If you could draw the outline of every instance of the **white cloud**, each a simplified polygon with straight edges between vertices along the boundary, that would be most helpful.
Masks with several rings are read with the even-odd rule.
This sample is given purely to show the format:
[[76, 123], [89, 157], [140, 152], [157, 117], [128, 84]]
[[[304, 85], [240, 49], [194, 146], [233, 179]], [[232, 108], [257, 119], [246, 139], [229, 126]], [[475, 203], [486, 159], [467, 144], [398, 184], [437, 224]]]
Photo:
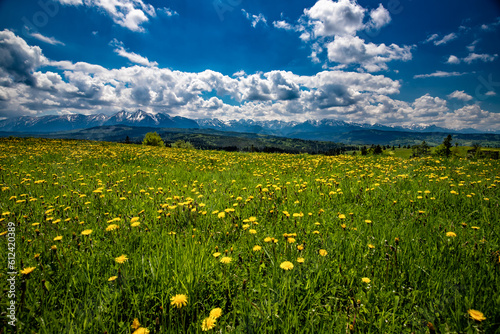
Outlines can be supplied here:
[[158, 12], [164, 14], [169, 17], [175, 16], [180, 14], [174, 10], [171, 9], [166, 7], [164, 7], [162, 8], [157, 9]]
[[149, 21], [149, 17], [153, 17], [156, 16], [156, 12], [153, 6], [149, 4], [145, 4], [142, 0], [56, 0], [65, 5], [95, 7], [106, 13], [115, 23], [132, 31], [141, 32], [145, 31], [142, 24]]
[[139, 55], [133, 52], [130, 52], [126, 51], [122, 43], [115, 39], [109, 44], [115, 47], [114, 52], [116, 53], [120, 56], [126, 58], [130, 61], [136, 64], [142, 65], [144, 66], [153, 67], [158, 65], [158, 63], [154, 61], [152, 62], [147, 58]]
[[437, 34], [433, 34], [429, 36], [424, 42], [424, 43], [428, 43], [437, 39], [440, 36]]
[[267, 21], [263, 14], [261, 13], [258, 14], [260, 15], [253, 15], [247, 12], [246, 10], [242, 9], [242, 12], [245, 17], [252, 22], [251, 23], [251, 24], [254, 29], [257, 25], [257, 24], [262, 23], [263, 25], [267, 25]]
[[457, 99], [463, 101], [469, 101], [473, 99], [473, 97], [463, 91], [459, 91], [457, 90], [455, 91], [447, 96], [447, 97], [451, 99], [452, 98]]
[[458, 64], [460, 63], [460, 59], [457, 57], [453, 55], [450, 55], [446, 63], [451, 64]]
[[391, 21], [391, 18], [388, 10], [384, 8], [382, 4], [380, 4], [378, 8], [371, 11], [370, 14], [370, 21], [367, 26], [370, 28], [377, 29], [377, 30], [386, 25]]
[[31, 36], [43, 42], [53, 45], [60, 45], [64, 46], [65, 44], [62, 42], [58, 40], [53, 37], [48, 37], [43, 35], [39, 33], [30, 33], [30, 37]]
[[[326, 70], [313, 75], [300, 75], [287, 71], [272, 71], [264, 73], [247, 74], [241, 70], [232, 76], [209, 70], [197, 73], [175, 71], [170, 69], [135, 65], [116, 69], [108, 69], [98, 65], [81, 62], [51, 61], [45, 58], [40, 48], [30, 46], [21, 38], [8, 31], [2, 31], [0, 37], [0, 117], [7, 117], [45, 113], [80, 113], [87, 114], [104, 113], [108, 114], [121, 110], [136, 110], [140, 108], [149, 112], [165, 112], [170, 114], [194, 118], [246, 119], [265, 120], [277, 119], [302, 121], [309, 119], [329, 118], [359, 122], [381, 123], [386, 125], [435, 124], [440, 126], [488, 128], [498, 129], [500, 115], [483, 110], [477, 105], [470, 105], [454, 111], [448, 108], [446, 100], [426, 94], [412, 102], [401, 101], [390, 97], [399, 93], [401, 83], [381, 75], [355, 72]], [[235, 103], [225, 104], [226, 99], [230, 99]], [[59, 71], [48, 70], [47, 65]], [[115, 42], [116, 49], [122, 44]], [[206, 93], [215, 94], [205, 98]], [[21, 60], [15, 63], [12, 59]]]
[[332, 42], [327, 45], [328, 53], [328, 59], [332, 62], [336, 62], [342, 64], [359, 64], [364, 68], [370, 72], [373, 72], [387, 69], [386, 63], [393, 60], [400, 60], [407, 61], [412, 58], [411, 51], [411, 47], [406, 46], [402, 48], [394, 44], [387, 46], [384, 44], [377, 45], [373, 43], [365, 43], [363, 40], [356, 36], [352, 37], [353, 36], [336, 36], [333, 42]]
[[487, 54], [480, 54], [472, 53], [467, 56], [468, 57], [463, 58], [463, 61], [469, 64], [470, 64], [475, 61], [479, 60], [480, 61], [487, 62], [491, 62], [495, 60], [498, 56], [498, 54], [491, 55]]
[[357, 31], [362, 30], [364, 26], [363, 21], [366, 10], [354, 1], [350, 0], [340, 0], [337, 2], [330, 0], [318, 0], [313, 7], [304, 10], [304, 15], [303, 20], [306, 21], [306, 24], [313, 27], [313, 32], [315, 37], [354, 35]]
[[453, 33], [449, 33], [451, 34], [446, 35], [441, 39], [440, 40], [436, 40], [434, 41], [434, 45], [439, 46], [437, 45], [442, 45], [446, 44], [451, 41], [457, 38], [458, 38], [457, 34]]
[[275, 21], [273, 22], [273, 26], [278, 29], [289, 30], [295, 30], [295, 27], [283, 20], [279, 21]]
[[416, 75], [413, 77], [414, 79], [421, 78], [440, 77], [448, 77], [461, 76], [469, 73], [452, 72], [438, 71], [435, 72], [430, 74], [422, 74]]

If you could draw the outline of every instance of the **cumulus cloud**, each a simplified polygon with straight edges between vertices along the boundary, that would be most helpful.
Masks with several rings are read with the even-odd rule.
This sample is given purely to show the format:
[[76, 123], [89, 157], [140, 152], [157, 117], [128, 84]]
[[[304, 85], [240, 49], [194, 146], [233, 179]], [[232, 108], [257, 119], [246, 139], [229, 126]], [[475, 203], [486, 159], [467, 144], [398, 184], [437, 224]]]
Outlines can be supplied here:
[[303, 20], [306, 20], [308, 25], [312, 25], [315, 38], [316, 37], [353, 35], [364, 27], [363, 20], [364, 19], [366, 10], [355, 1], [349, 0], [340, 0], [337, 2], [330, 0], [318, 0], [313, 7], [304, 10], [304, 15]]
[[452, 98], [457, 99], [463, 101], [469, 101], [473, 99], [473, 97], [463, 91], [459, 91], [457, 90], [452, 93], [448, 95], [448, 98]]
[[148, 19], [157, 15], [153, 6], [149, 4], [145, 4], [142, 0], [55, 0], [64, 5], [81, 6], [93, 7], [97, 8], [107, 14], [115, 23], [132, 31], [141, 32], [145, 31], [141, 25], [150, 20]]
[[451, 64], [458, 64], [460, 63], [460, 59], [457, 57], [453, 55], [450, 55], [447, 61], [446, 62], [446, 63]]
[[43, 35], [39, 33], [32, 33], [29, 35], [43, 42], [53, 45], [60, 45], [64, 46], [65, 44], [62, 42], [53, 37], [48, 37]]
[[31, 86], [36, 84], [36, 79], [33, 75], [34, 70], [47, 62], [47, 60], [38, 46], [29, 46], [24, 39], [17, 36], [12, 32], [8, 30], [4, 30], [0, 32], [0, 77], [4, 85], [16, 82], [21, 82]]
[[[470, 105], [454, 111], [449, 109], [446, 100], [426, 94], [412, 102], [398, 101], [393, 96], [399, 94], [401, 83], [384, 76], [367, 73], [327, 70], [311, 75], [299, 75], [289, 71], [272, 71], [264, 73], [247, 74], [241, 71], [229, 76], [210, 70], [197, 73], [175, 71], [171, 69], [136, 65], [114, 69], [108, 69], [98, 65], [81, 62], [52, 61], [45, 58], [40, 48], [31, 46], [10, 31], [2, 31], [0, 35], [0, 72], [0, 118], [43, 113], [77, 113], [90, 114], [142, 109], [149, 112], [162, 112], [192, 118], [248, 119], [263, 120], [277, 119], [303, 121], [309, 119], [330, 118], [358, 122], [382, 123], [387, 125], [434, 124], [441, 126], [491, 128], [500, 125], [498, 115], [481, 109], [479, 105]], [[9, 62], [15, 54], [15, 59], [23, 59], [22, 64]], [[460, 92], [455, 92], [449, 95], [458, 98]], [[232, 100], [230, 104], [223, 101]]]
[[411, 47], [406, 46], [402, 48], [394, 44], [387, 46], [384, 44], [377, 45], [373, 43], [365, 43], [363, 40], [356, 36], [336, 36], [333, 42], [332, 42], [327, 45], [328, 53], [328, 58], [331, 62], [335, 62], [343, 64], [359, 64], [364, 68], [370, 72], [378, 71], [382, 69], [386, 70], [387, 66], [386, 63], [393, 60], [400, 60], [407, 61], [412, 58], [411, 51]]
[[368, 27], [373, 29], [377, 29], [377, 30], [386, 25], [391, 21], [391, 18], [388, 10], [384, 8], [382, 4], [380, 4], [378, 8], [371, 11], [370, 14], [370, 20], [368, 24], [367, 25]]

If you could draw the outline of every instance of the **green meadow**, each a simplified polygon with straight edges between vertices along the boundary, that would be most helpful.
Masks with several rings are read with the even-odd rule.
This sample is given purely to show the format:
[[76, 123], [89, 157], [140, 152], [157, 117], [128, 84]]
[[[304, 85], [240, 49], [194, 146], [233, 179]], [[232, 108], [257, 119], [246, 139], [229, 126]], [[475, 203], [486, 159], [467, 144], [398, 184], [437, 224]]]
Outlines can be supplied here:
[[[499, 207], [500, 165], [499, 160], [430, 157], [409, 159], [396, 156], [323, 156], [188, 150], [97, 142], [34, 139], [1, 139], [0, 144], [0, 256], [3, 267], [0, 273], [1, 300], [0, 333], [300, 333], [500, 333], [500, 211]], [[15, 328], [10, 323], [8, 306], [15, 300]], [[8, 269], [8, 255], [15, 250], [15, 270]], [[9, 294], [11, 277], [15, 277], [15, 298]], [[8, 242], [14, 225], [15, 243]]]

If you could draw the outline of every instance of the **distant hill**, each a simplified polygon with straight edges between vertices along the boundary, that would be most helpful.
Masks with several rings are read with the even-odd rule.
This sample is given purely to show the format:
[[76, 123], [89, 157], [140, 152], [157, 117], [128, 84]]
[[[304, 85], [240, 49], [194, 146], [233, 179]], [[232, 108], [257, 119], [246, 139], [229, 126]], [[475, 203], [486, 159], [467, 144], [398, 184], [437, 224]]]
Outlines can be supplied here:
[[[447, 134], [452, 134], [455, 139], [464, 144], [472, 144], [476, 142], [496, 146], [500, 146], [499, 134], [493, 133], [481, 133], [473, 129], [454, 130], [442, 128], [432, 125], [428, 126], [414, 125], [407, 127], [394, 127], [377, 124], [368, 124], [348, 122], [330, 119], [310, 120], [303, 122], [236, 120], [223, 121], [218, 119], [205, 119], [195, 120], [177, 116], [173, 117], [163, 113], [153, 114], [140, 110], [133, 112], [122, 111], [110, 116], [102, 115], [88, 115], [75, 114], [71, 115], [29, 116], [7, 119], [0, 121], [0, 133], [24, 136], [28, 134], [49, 137], [64, 135], [72, 138], [83, 137], [87, 139], [104, 140], [122, 140], [120, 136], [134, 138], [140, 136], [152, 129], [177, 129], [175, 133], [180, 133], [178, 129], [190, 129], [183, 135], [204, 134], [211, 134], [236, 138], [248, 138], [248, 133], [263, 135], [307, 140], [341, 142], [347, 144], [411, 145], [425, 140], [431, 145], [439, 145]], [[123, 135], [126, 131], [122, 127], [114, 128], [118, 133], [113, 133], [108, 127], [117, 125], [134, 128]], [[220, 131], [216, 134], [207, 131]]]

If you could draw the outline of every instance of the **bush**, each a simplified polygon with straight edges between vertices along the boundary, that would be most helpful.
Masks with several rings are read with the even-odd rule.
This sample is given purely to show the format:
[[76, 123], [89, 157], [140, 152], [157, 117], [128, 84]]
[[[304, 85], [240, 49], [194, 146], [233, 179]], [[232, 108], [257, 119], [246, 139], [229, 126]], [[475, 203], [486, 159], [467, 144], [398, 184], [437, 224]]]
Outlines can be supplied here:
[[164, 142], [163, 141], [159, 135], [158, 136], [157, 132], [147, 132], [142, 143], [143, 145], [158, 146], [165, 146]]
[[194, 147], [190, 142], [186, 142], [182, 140], [179, 140], [172, 144], [171, 143], [171, 147], [174, 148], [190, 149], [194, 149]]

